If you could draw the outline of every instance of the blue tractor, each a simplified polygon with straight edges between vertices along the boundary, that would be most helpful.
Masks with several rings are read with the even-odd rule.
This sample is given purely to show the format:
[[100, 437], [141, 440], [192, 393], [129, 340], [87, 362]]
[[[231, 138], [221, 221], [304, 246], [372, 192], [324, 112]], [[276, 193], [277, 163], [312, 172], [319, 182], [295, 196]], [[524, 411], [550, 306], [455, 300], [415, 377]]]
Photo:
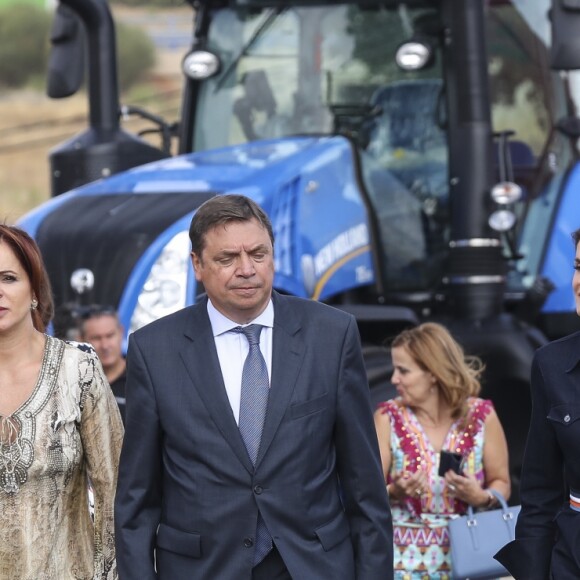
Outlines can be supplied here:
[[579, 226], [580, 176], [576, 144], [580, 132], [574, 105], [576, 81], [573, 70], [580, 66], [580, 50], [575, 49], [580, 13], [570, 2], [498, 0], [192, 0], [192, 45], [183, 60], [184, 82], [181, 119], [171, 124], [132, 106], [122, 110], [147, 117], [162, 139], [160, 148], [122, 130], [117, 84], [114, 25], [106, 0], [61, 0], [54, 23], [48, 87], [50, 95], [61, 98], [77, 91], [84, 75], [83, 53], [87, 56], [90, 128], [50, 153], [53, 197], [18, 222], [37, 239], [46, 260], [57, 305], [98, 303], [116, 306], [127, 332], [194, 302], [203, 290], [196, 284], [189, 259], [188, 225], [198, 206], [211, 196], [238, 192], [253, 198], [270, 214], [276, 238], [276, 290], [321, 301], [352, 312], [359, 324], [374, 402], [392, 396], [388, 339], [405, 327], [430, 319], [446, 324], [469, 352], [481, 356], [487, 364], [483, 396], [491, 398], [506, 429], [515, 490], [530, 414], [529, 375], [532, 352], [545, 341], [579, 328], [570, 284], [574, 251], [569, 233]]

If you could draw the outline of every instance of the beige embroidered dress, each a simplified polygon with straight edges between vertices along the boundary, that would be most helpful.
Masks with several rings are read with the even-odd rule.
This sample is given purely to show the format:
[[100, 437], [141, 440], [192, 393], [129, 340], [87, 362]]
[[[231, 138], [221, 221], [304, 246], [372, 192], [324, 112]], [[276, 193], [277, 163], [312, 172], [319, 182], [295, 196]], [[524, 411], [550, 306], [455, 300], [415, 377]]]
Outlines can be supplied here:
[[[29, 399], [9, 417], [0, 417], [5, 433], [11, 428], [13, 433], [9, 441], [0, 441], [0, 580], [113, 580], [117, 578], [114, 547], [113, 522], [113, 506], [119, 456], [123, 433], [118, 407], [97, 357], [88, 345], [72, 344], [47, 336], [42, 366], [36, 386]], [[88, 506], [88, 487], [89, 477], [94, 493], [94, 526]]]

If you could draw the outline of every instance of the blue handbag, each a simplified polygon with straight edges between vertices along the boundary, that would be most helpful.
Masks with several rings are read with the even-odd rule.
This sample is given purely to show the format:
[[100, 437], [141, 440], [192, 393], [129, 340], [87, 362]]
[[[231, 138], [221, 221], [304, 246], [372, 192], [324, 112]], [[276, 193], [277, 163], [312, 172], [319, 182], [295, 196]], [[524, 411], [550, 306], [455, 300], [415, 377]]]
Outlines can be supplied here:
[[493, 558], [494, 554], [507, 543], [515, 539], [515, 527], [520, 506], [509, 507], [502, 495], [494, 490], [490, 490], [500, 503], [500, 508], [476, 513], [469, 507], [466, 515], [455, 518], [449, 522], [448, 529], [450, 538], [452, 571], [454, 580], [481, 580], [497, 578], [510, 575], [505, 568]]

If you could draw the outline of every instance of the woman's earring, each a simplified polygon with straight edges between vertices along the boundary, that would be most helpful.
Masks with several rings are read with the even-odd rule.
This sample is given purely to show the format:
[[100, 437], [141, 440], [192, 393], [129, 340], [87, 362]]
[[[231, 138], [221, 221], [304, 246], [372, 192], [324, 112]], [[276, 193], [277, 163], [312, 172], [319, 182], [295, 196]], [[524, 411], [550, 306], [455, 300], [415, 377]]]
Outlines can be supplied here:
[[31, 308], [32, 310], [36, 310], [38, 306], [38, 301], [35, 299], [33, 299], [31, 303]]

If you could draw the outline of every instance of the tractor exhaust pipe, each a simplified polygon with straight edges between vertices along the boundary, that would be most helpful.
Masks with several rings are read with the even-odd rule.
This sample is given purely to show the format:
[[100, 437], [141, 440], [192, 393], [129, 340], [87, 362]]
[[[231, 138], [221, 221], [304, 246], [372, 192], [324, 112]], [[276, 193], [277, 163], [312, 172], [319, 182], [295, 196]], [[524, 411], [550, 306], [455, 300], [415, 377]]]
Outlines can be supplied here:
[[450, 197], [452, 201], [451, 242], [447, 275], [443, 281], [452, 310], [458, 318], [480, 320], [496, 316], [502, 312], [506, 267], [500, 240], [487, 224], [490, 207], [490, 190], [494, 183], [492, 131], [485, 45], [483, 3], [478, 0], [446, 0], [444, 4], [448, 35], [446, 47], [447, 57], [453, 63], [447, 68], [448, 100], [450, 155]]
[[89, 115], [89, 129], [52, 150], [50, 154], [51, 176], [51, 192], [54, 196], [87, 183], [142, 164], [164, 158], [168, 155], [143, 140], [120, 129], [120, 116], [115, 29], [111, 12], [106, 0], [61, 0], [56, 12], [51, 36], [52, 48], [49, 63], [47, 90], [49, 96], [53, 98], [67, 97], [76, 92], [82, 83], [85, 70], [83, 54], [87, 51]]
[[[105, 0], [61, 0], [56, 12], [51, 39], [53, 47], [49, 67], [48, 95], [54, 98], [69, 96], [77, 91], [83, 79], [84, 71], [78, 66], [86, 47], [88, 54], [88, 89], [90, 126], [96, 129], [109, 130], [113, 131], [119, 128], [119, 109], [115, 27], [109, 7]], [[71, 75], [76, 77], [70, 82]], [[65, 85], [65, 80], [71, 84]]]

